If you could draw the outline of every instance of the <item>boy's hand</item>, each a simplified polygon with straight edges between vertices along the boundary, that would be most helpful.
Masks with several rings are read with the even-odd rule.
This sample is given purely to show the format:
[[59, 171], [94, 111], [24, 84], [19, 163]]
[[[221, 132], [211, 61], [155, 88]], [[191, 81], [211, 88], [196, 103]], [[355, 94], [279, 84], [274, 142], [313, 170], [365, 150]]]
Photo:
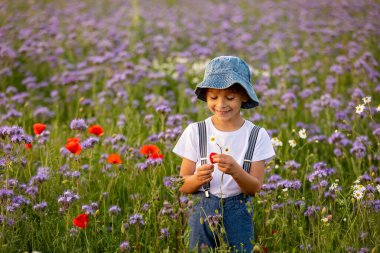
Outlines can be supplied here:
[[197, 177], [198, 181], [202, 183], [203, 184], [211, 181], [212, 179], [212, 174], [214, 170], [214, 165], [209, 164], [205, 164], [197, 168], [195, 173], [194, 173]]
[[223, 172], [230, 175], [233, 175], [237, 170], [240, 166], [239, 165], [232, 156], [224, 154], [217, 154], [213, 156], [213, 161], [218, 164], [218, 169]]

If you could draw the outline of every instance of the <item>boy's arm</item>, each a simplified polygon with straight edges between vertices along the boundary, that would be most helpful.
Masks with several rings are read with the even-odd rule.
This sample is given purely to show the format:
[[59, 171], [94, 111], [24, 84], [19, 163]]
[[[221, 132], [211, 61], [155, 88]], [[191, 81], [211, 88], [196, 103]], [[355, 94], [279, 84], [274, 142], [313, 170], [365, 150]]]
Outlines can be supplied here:
[[180, 191], [187, 194], [196, 192], [203, 184], [212, 180], [213, 165], [208, 164], [202, 165], [203, 166], [197, 168], [196, 173], [195, 175], [194, 172], [196, 168], [196, 163], [188, 159], [184, 158], [182, 158], [182, 160], [180, 172], [180, 176], [184, 178], [185, 179], [184, 183], [180, 189]]
[[261, 161], [256, 161], [251, 163], [250, 173], [248, 173], [244, 170], [241, 168], [242, 169], [236, 171], [232, 176], [237, 183], [241, 189], [242, 192], [248, 194], [252, 196], [258, 192], [261, 188], [263, 184], [265, 173], [265, 161], [263, 160]]

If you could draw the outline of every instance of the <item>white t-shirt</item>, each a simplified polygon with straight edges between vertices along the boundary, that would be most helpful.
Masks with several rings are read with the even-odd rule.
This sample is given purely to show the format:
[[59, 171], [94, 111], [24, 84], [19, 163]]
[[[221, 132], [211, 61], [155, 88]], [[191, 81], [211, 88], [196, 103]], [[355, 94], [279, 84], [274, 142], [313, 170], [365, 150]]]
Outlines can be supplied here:
[[[207, 163], [211, 164], [209, 157], [210, 152], [221, 153], [220, 146], [223, 154], [227, 154], [232, 156], [240, 166], [243, 166], [244, 158], [246, 152], [248, 148], [248, 142], [251, 131], [254, 126], [252, 122], [245, 120], [243, 126], [237, 130], [230, 132], [224, 132], [216, 129], [212, 122], [211, 117], [205, 119], [207, 135]], [[190, 160], [196, 163], [196, 167], [201, 166], [199, 146], [199, 142], [198, 127], [197, 123], [191, 123], [184, 131], [172, 151], [179, 156]], [[228, 197], [237, 195], [241, 193], [239, 186], [230, 175], [224, 173], [223, 180], [223, 185], [221, 186], [222, 171], [218, 170], [217, 164], [214, 164], [213, 180], [210, 183], [210, 193], [211, 193], [220, 197]], [[274, 157], [275, 153], [269, 136], [265, 129], [261, 128], [258, 135], [252, 160], [251, 162], [265, 160], [266, 164]], [[202, 187], [198, 190], [203, 191]], [[212, 136], [215, 140], [211, 140]]]

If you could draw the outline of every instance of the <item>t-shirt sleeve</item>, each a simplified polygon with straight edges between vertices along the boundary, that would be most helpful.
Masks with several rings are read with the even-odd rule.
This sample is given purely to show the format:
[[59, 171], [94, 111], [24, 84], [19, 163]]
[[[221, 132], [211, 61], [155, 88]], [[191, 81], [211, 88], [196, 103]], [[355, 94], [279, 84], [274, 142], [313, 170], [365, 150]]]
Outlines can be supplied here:
[[198, 158], [198, 136], [197, 127], [196, 123], [191, 123], [193, 124], [188, 125], [178, 140], [176, 144], [173, 149], [173, 152], [182, 158], [185, 158], [190, 160], [194, 162], [197, 162]]
[[265, 160], [265, 163], [267, 163], [272, 159], [274, 158], [275, 154], [270, 138], [267, 132], [264, 128], [261, 128], [258, 135], [255, 147], [254, 153], [252, 158], [252, 162], [257, 161]]

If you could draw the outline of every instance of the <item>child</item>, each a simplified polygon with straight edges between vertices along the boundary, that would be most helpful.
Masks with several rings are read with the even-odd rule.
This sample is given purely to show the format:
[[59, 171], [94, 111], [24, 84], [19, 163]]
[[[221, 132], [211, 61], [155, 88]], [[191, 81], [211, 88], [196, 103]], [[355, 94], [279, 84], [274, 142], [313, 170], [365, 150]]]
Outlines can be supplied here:
[[[195, 204], [194, 210], [189, 219], [189, 224], [191, 228], [190, 241], [190, 249], [196, 248], [199, 252], [206, 246], [213, 249], [220, 243], [219, 239], [216, 235], [222, 235], [222, 240], [228, 243], [234, 252], [251, 252], [253, 247], [251, 242], [254, 238], [252, 214], [247, 211], [246, 203], [251, 202], [249, 195], [253, 196], [262, 187], [264, 176], [264, 166], [275, 154], [268, 133], [263, 129], [244, 119], [239, 112], [241, 108], [246, 109], [253, 108], [259, 105], [259, 101], [250, 82], [251, 76], [248, 65], [241, 58], [230, 56], [222, 56], [214, 59], [207, 65], [203, 81], [197, 85], [195, 92], [198, 98], [206, 102], [212, 115], [204, 121], [190, 124], [184, 131], [173, 150], [182, 160], [180, 175], [185, 179], [180, 191], [200, 197], [200, 201]], [[212, 221], [218, 221], [218, 217], [222, 219], [219, 225], [223, 225], [224, 230], [216, 230]]]

